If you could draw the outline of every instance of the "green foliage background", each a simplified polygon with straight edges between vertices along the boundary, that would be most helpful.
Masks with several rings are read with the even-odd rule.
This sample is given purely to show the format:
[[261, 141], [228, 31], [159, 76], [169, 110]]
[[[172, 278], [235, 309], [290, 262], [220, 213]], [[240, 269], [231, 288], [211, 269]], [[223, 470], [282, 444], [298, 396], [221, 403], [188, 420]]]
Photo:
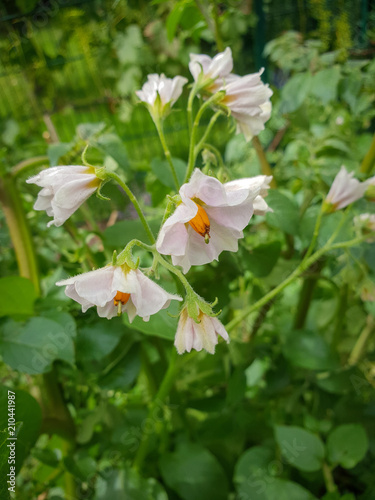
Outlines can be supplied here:
[[[140, 199], [153, 229], [158, 230], [164, 211], [166, 195], [174, 192], [151, 119], [134, 97], [149, 72], [188, 76], [189, 52], [215, 53], [219, 43], [232, 47], [236, 73], [250, 73], [266, 63], [266, 75], [274, 91], [272, 116], [260, 138], [278, 185], [266, 199], [275, 212], [253, 220], [237, 253], [223, 253], [218, 262], [192, 270], [187, 277], [200, 295], [211, 301], [218, 297], [224, 325], [278, 284], [296, 267], [311, 240], [320, 202], [342, 164], [364, 178], [361, 163], [371, 145], [374, 128], [375, 64], [373, 57], [374, 12], [345, 1], [312, 0], [308, 2], [246, 1], [152, 1], [38, 2], [34, 0], [18, 0], [1, 6], [0, 123], [0, 163], [3, 180], [15, 179], [17, 199], [25, 210], [25, 230], [31, 232], [38, 261], [41, 293], [19, 272], [4, 212], [0, 216], [0, 350], [2, 358], [0, 396], [0, 481], [6, 477], [7, 389], [16, 391], [18, 499], [206, 500], [215, 499], [268, 500], [279, 499], [370, 500], [374, 499], [374, 357], [375, 243], [328, 253], [273, 301], [245, 319], [230, 332], [231, 344], [219, 344], [214, 357], [203, 352], [183, 355], [172, 392], [166, 400], [154, 400], [168, 367], [177, 320], [164, 311], [145, 323], [138, 318], [130, 325], [126, 319], [100, 320], [92, 308], [85, 314], [54, 283], [60, 279], [104, 265], [133, 238], [145, 238], [143, 229], [123, 192], [108, 184], [103, 191], [110, 203], [92, 198], [61, 228], [46, 228], [47, 216], [31, 209], [38, 191], [24, 182], [32, 172], [23, 161], [40, 155], [39, 166], [79, 164], [82, 150], [88, 141], [90, 163], [118, 169]], [[247, 177], [261, 173], [256, 151], [222, 118], [210, 138], [222, 154], [227, 178]], [[165, 132], [178, 169], [184, 170], [188, 149], [188, 129], [184, 111], [186, 95], [168, 118]], [[355, 205], [338, 235], [342, 241], [353, 236], [352, 216], [374, 211], [373, 202], [362, 199]], [[318, 246], [326, 242], [341, 220], [341, 212], [324, 218]], [[160, 282], [168, 291], [179, 292], [170, 275], [162, 273]], [[146, 435], [150, 443], [141, 467], [134, 466]], [[219, 167], [207, 152], [199, 160], [199, 166]], [[1, 483], [0, 496], [6, 498], [6, 486]], [[152, 265], [143, 254], [142, 266]]]

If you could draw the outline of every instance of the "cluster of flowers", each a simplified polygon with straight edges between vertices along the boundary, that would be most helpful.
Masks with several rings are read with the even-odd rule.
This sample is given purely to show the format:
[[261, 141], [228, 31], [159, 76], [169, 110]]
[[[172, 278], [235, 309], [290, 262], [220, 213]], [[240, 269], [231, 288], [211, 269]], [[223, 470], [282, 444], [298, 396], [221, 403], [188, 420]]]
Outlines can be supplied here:
[[[162, 225], [156, 243], [156, 249], [159, 254], [171, 256], [173, 265], [182, 267], [183, 273], [188, 273], [191, 266], [205, 264], [217, 260], [222, 251], [237, 251], [238, 243], [253, 214], [263, 215], [270, 210], [264, 198], [269, 188], [272, 177], [262, 175], [255, 177], [236, 180], [222, 184], [218, 179], [203, 174], [199, 169], [195, 169], [189, 181], [181, 186], [175, 211]], [[172, 300], [183, 301], [181, 297], [168, 293], [139, 270], [123, 262], [111, 265], [58, 282], [57, 286], [66, 286], [65, 294], [82, 305], [82, 312], [93, 306], [97, 307], [98, 315], [109, 319], [124, 312], [128, 314], [131, 323], [137, 314], [145, 321], [160, 310], [167, 308]], [[261, 72], [242, 77], [232, 74], [233, 63], [230, 48], [212, 59], [205, 55], [191, 55], [190, 69], [198, 92], [206, 97], [219, 95], [213, 106], [225, 106], [237, 122], [239, 132], [243, 132], [247, 140], [261, 131], [270, 115], [271, 105], [269, 99], [273, 92], [260, 79]], [[42, 187], [34, 206], [35, 210], [45, 210], [53, 219], [49, 224], [62, 225], [83, 202], [100, 187], [103, 177], [102, 171], [89, 166], [63, 166], [46, 169], [27, 181]], [[229, 342], [228, 333], [212, 311], [212, 307], [200, 298], [191, 306], [186, 299], [181, 311], [174, 344], [179, 352], [204, 349], [213, 354], [219, 336]], [[155, 122], [165, 116], [181, 94], [187, 81], [184, 77], [167, 78], [163, 75], [149, 75], [148, 80], [137, 95], [148, 107]], [[370, 181], [360, 183], [342, 167], [326, 198], [325, 206], [327, 212], [340, 209], [364, 195]]]

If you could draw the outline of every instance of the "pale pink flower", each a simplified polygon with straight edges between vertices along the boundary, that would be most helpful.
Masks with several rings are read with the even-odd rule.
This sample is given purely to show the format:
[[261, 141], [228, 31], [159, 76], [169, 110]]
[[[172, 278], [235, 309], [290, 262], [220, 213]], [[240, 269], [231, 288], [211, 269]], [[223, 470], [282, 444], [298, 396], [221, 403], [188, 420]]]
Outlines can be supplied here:
[[218, 54], [213, 58], [203, 54], [190, 54], [190, 58], [189, 69], [195, 81], [197, 81], [200, 77], [202, 86], [208, 91], [214, 93], [221, 87], [221, 79], [218, 83], [216, 80], [228, 77], [230, 75], [233, 68], [233, 62], [231, 49], [227, 47], [224, 52]]
[[178, 325], [174, 343], [178, 353], [181, 354], [186, 351], [189, 352], [193, 349], [200, 351], [204, 348], [208, 353], [214, 354], [219, 335], [229, 344], [229, 336], [222, 323], [217, 318], [209, 316], [201, 311], [199, 312], [198, 317], [199, 324], [192, 318], [188, 315], [187, 308], [184, 308], [181, 313]]
[[110, 319], [115, 316], [126, 311], [131, 323], [136, 315], [148, 322], [150, 316], [169, 306], [171, 300], [182, 300], [181, 297], [169, 293], [147, 277], [139, 269], [133, 270], [126, 265], [118, 266], [109, 265], [105, 267], [57, 282], [56, 286], [66, 286], [65, 294], [80, 304], [84, 313], [92, 306], [97, 306], [98, 316]]
[[[142, 89], [136, 92], [136, 94], [140, 100], [146, 103], [149, 107], [151, 114], [156, 111], [162, 115], [169, 110], [181, 95], [184, 86], [188, 80], [182, 76], [177, 76], [172, 79], [168, 78], [163, 74], [160, 75], [156, 74], [150, 74], [148, 77], [148, 81], [143, 85]], [[160, 101], [156, 100], [159, 96]]]
[[38, 174], [28, 179], [26, 182], [35, 184], [43, 188], [39, 193], [36, 201], [34, 205], [34, 210], [45, 210], [49, 216], [54, 218], [47, 225], [61, 226], [98, 188], [101, 181], [95, 174], [95, 168], [84, 166], [58, 166], [43, 170]]
[[236, 252], [238, 248], [238, 239], [243, 237], [243, 230], [248, 224], [254, 212], [254, 204], [260, 214], [269, 210], [263, 198], [269, 187], [270, 177], [262, 176], [234, 181], [223, 184], [216, 179], [202, 173], [199, 169], [195, 169], [189, 182], [180, 187], [181, 201], [172, 216], [168, 218], [161, 228], [156, 244], [157, 250], [162, 254], [171, 255], [173, 264], [180, 265], [185, 273], [190, 269], [191, 265], [201, 265], [217, 260], [221, 252], [225, 250]]
[[336, 176], [328, 193], [325, 201], [326, 207], [326, 211], [331, 212], [341, 209], [363, 197], [368, 187], [368, 182], [361, 182], [354, 178], [353, 179], [354, 173], [352, 172], [348, 173], [345, 167], [343, 165]]
[[226, 106], [237, 123], [237, 133], [243, 133], [247, 142], [254, 136], [259, 134], [264, 128], [264, 123], [270, 118], [272, 107], [270, 99], [273, 93], [269, 87], [261, 81], [260, 77], [264, 70], [263, 68], [257, 73], [241, 76], [231, 73], [233, 66], [232, 54], [228, 47], [224, 52], [218, 54], [212, 59], [206, 55], [200, 55], [190, 54], [191, 61], [189, 65], [190, 70], [195, 80], [200, 82], [202, 90], [212, 94], [219, 91], [224, 91], [225, 94], [219, 105]]
[[219, 103], [228, 107], [237, 124], [237, 133], [243, 133], [247, 141], [251, 140], [253, 136], [258, 135], [264, 128], [264, 123], [270, 118], [272, 107], [270, 99], [273, 93], [269, 86], [263, 83], [260, 77], [264, 70], [262, 69], [257, 73], [247, 75], [242, 77], [234, 75], [226, 82], [224, 82], [220, 90], [225, 90], [225, 98]]

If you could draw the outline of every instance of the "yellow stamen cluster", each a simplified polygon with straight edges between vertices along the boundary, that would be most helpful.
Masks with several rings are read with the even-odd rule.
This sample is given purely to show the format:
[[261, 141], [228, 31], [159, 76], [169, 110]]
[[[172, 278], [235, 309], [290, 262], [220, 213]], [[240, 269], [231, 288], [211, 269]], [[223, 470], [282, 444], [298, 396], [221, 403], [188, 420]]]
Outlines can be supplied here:
[[205, 243], [208, 244], [210, 237], [210, 222], [208, 216], [206, 212], [201, 205], [197, 204], [198, 210], [197, 214], [188, 222], [193, 229], [205, 239]]

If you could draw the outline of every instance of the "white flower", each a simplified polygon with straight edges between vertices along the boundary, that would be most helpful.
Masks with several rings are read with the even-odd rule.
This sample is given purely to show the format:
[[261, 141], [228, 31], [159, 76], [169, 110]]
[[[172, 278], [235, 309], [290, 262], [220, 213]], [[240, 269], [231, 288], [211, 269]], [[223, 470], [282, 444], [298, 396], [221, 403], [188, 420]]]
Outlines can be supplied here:
[[[148, 77], [148, 81], [143, 85], [142, 89], [136, 92], [136, 94], [140, 100], [146, 103], [149, 107], [152, 114], [157, 111], [161, 115], [167, 112], [173, 105], [181, 95], [184, 86], [188, 80], [182, 76], [177, 76], [172, 79], [168, 78], [163, 74], [160, 75], [156, 74], [150, 74]], [[156, 101], [159, 95], [160, 102]]]
[[178, 325], [174, 343], [178, 353], [181, 354], [186, 351], [189, 352], [193, 349], [200, 351], [204, 348], [208, 353], [214, 354], [219, 335], [229, 344], [229, 336], [222, 323], [216, 317], [211, 317], [200, 311], [198, 315], [199, 324], [197, 323], [188, 315], [187, 308], [184, 308], [181, 313]]
[[244, 236], [242, 230], [247, 226], [254, 212], [254, 204], [257, 208], [257, 213], [264, 213], [269, 210], [268, 206], [262, 198], [267, 191], [271, 177], [261, 176], [229, 182], [225, 184], [220, 183], [217, 179], [204, 175], [199, 169], [195, 169], [190, 181], [180, 188], [181, 203], [163, 225], [158, 236], [156, 247], [160, 253], [172, 256], [173, 265], [180, 265], [185, 273], [190, 269], [191, 265], [201, 265], [217, 260], [220, 253], [225, 250], [237, 252], [238, 248], [238, 240]]
[[179, 296], [168, 293], [162, 288], [137, 269], [132, 271], [127, 265], [117, 266], [110, 265], [68, 279], [57, 282], [56, 286], [66, 286], [65, 294], [80, 304], [84, 313], [92, 306], [97, 306], [98, 316], [110, 319], [118, 314], [126, 311], [131, 323], [136, 315], [148, 322], [150, 316], [169, 306], [171, 300], [183, 300]]
[[261, 81], [260, 77], [264, 70], [263, 68], [257, 73], [247, 75], [242, 77], [231, 73], [233, 66], [231, 50], [228, 48], [223, 52], [218, 54], [212, 59], [206, 55], [200, 55], [190, 54], [191, 61], [189, 65], [190, 70], [195, 80], [200, 80], [202, 90], [212, 94], [219, 91], [225, 91], [225, 95], [219, 103], [229, 109], [237, 124], [237, 133], [243, 133], [247, 142], [254, 136], [259, 134], [264, 128], [264, 123], [270, 118], [272, 107], [270, 99], [273, 93], [269, 87]]
[[234, 75], [224, 83], [220, 90], [225, 90], [225, 96], [221, 102], [222, 105], [226, 105], [230, 110], [233, 117], [236, 121], [237, 125], [237, 133], [243, 133], [247, 141], [251, 140], [253, 136], [258, 135], [264, 128], [264, 123], [270, 118], [272, 107], [270, 99], [273, 93], [269, 86], [263, 83], [260, 77], [264, 70], [262, 69], [257, 73], [247, 75], [242, 77]]
[[326, 207], [326, 212], [330, 212], [338, 210], [345, 207], [350, 204], [363, 197], [368, 187], [368, 181], [362, 183], [353, 177], [354, 173], [348, 173], [345, 167], [343, 165], [336, 176], [328, 193], [325, 201]]
[[49, 216], [53, 216], [53, 220], [48, 223], [47, 226], [55, 225], [60, 226], [96, 191], [100, 184], [101, 180], [95, 176], [95, 167], [77, 166], [59, 166], [46, 169], [25, 181], [28, 183], [33, 183], [43, 188], [39, 193], [36, 201], [34, 205], [34, 210], [45, 210]]
[[216, 92], [220, 86], [220, 80], [217, 84], [216, 80], [219, 78], [221, 79], [229, 76], [233, 68], [233, 62], [231, 50], [228, 46], [224, 52], [218, 54], [213, 58], [203, 54], [190, 54], [190, 58], [189, 69], [195, 81], [201, 78], [201, 82], [205, 89], [212, 92]]

